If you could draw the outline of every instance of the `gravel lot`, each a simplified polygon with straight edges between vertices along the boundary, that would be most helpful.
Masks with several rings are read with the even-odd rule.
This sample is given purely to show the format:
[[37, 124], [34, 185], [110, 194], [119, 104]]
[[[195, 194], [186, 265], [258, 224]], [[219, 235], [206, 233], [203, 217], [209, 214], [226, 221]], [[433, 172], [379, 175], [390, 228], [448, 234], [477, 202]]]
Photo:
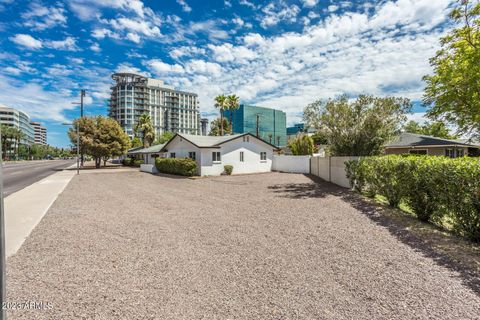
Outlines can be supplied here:
[[52, 303], [53, 309], [8, 311], [10, 319], [480, 319], [480, 293], [460, 270], [456, 270], [404, 234], [378, 219], [370, 207], [338, 188], [324, 182], [316, 183], [304, 175], [277, 173], [200, 179], [196, 180], [158, 176], [136, 172], [107, 173], [82, 175], [75, 177], [16, 255], [8, 260], [8, 301], [42, 301]]

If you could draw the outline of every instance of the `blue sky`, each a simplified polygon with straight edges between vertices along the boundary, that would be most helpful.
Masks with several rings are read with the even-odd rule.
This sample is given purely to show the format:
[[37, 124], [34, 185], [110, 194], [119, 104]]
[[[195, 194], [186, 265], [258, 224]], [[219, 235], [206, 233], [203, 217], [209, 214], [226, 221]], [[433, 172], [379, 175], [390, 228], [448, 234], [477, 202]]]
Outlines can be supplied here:
[[[216, 115], [211, 99], [219, 93], [237, 93], [243, 102], [286, 110], [288, 125], [299, 121], [304, 106], [318, 99], [332, 97], [345, 93], [353, 97], [363, 93], [386, 96], [391, 95], [408, 97], [414, 101], [421, 100], [423, 87], [422, 76], [431, 72], [428, 61], [439, 47], [439, 38], [450, 28], [447, 16], [453, 0], [339, 1], [330, 0], [262, 1], [238, 0], [164, 0], [160, 1], [122, 0], [90, 0], [26, 1], [0, 0], [0, 104], [24, 110], [36, 121], [42, 121], [48, 128], [48, 143], [58, 146], [70, 145], [62, 122], [71, 120], [78, 115], [78, 106], [71, 103], [79, 100], [79, 89], [87, 89], [85, 108], [86, 115], [106, 114], [112, 71], [131, 71], [162, 79], [180, 89], [198, 93], [202, 115], [212, 118]], [[412, 118], [421, 119], [425, 110], [417, 105]]]

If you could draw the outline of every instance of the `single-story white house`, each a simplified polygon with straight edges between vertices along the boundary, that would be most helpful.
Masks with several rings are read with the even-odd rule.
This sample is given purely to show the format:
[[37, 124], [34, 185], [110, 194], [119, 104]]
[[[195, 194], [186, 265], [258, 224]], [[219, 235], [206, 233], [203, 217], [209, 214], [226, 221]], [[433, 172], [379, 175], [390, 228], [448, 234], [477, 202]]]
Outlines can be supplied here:
[[194, 159], [197, 163], [199, 176], [210, 176], [221, 175], [224, 171], [224, 165], [233, 165], [233, 174], [268, 172], [272, 171], [272, 163], [274, 153], [279, 150], [277, 147], [262, 140], [249, 133], [221, 136], [208, 136], [192, 135], [178, 133], [165, 144], [161, 151], [165, 153], [168, 158], [189, 158]]
[[156, 145], [145, 148], [136, 149], [132, 151], [129, 150], [128, 155], [130, 157], [144, 161], [144, 164], [155, 164], [155, 159], [158, 157], [164, 157], [164, 155], [161, 151], [165, 144], [158, 144], [160, 145]]

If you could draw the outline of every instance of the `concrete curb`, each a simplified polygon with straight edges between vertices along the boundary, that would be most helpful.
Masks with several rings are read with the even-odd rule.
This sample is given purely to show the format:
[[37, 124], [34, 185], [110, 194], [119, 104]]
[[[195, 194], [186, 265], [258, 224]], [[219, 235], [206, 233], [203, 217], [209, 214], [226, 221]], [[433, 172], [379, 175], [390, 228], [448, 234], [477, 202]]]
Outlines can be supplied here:
[[57, 198], [63, 191], [76, 173], [75, 171], [64, 170], [53, 174], [29, 186], [10, 195], [4, 199], [5, 207], [5, 215], [6, 237], [5, 241], [7, 257], [11, 256], [17, 252], [25, 240], [40, 221]]

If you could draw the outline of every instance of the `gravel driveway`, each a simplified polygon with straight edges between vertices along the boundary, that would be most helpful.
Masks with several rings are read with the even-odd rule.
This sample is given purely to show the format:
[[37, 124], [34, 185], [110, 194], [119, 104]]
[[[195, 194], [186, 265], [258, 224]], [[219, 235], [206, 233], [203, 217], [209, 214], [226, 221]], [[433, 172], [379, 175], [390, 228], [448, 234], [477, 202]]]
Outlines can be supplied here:
[[51, 303], [52, 309], [9, 311], [9, 319], [480, 319], [480, 294], [461, 272], [455, 270], [402, 235], [381, 224], [370, 207], [350, 198], [346, 192], [325, 182], [315, 183], [305, 175], [277, 173], [200, 179], [196, 180], [158, 176], [136, 172], [83, 174], [75, 177], [16, 255], [8, 260], [8, 301], [41, 301]]

